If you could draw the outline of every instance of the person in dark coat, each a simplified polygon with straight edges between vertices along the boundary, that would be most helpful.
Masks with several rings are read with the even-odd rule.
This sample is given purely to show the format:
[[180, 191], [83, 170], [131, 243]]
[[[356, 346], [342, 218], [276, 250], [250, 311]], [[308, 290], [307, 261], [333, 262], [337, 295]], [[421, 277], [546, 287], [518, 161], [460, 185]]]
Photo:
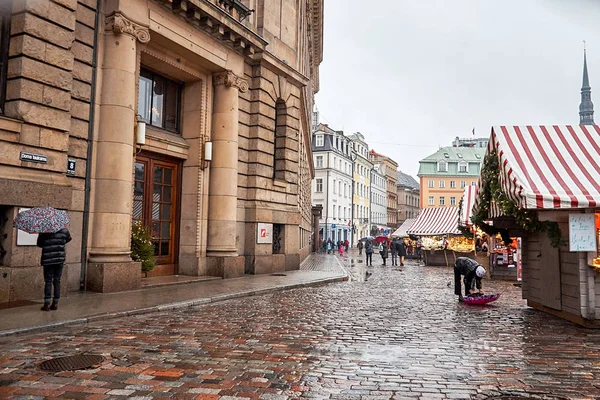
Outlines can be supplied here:
[[390, 246], [392, 267], [393, 266], [397, 266], [398, 251], [397, 246], [398, 241], [397, 238], [393, 238]]
[[455, 289], [455, 294], [459, 296], [459, 302], [463, 299], [461, 286], [460, 282], [461, 276], [464, 276], [465, 297], [478, 293], [482, 293], [482, 277], [485, 275], [486, 271], [477, 261], [467, 257], [457, 257], [454, 267]]
[[398, 255], [400, 259], [400, 266], [404, 266], [404, 258], [406, 257], [407, 253], [407, 246], [404, 240], [400, 241], [398, 241], [397, 246]]
[[364, 246], [362, 241], [359, 241], [357, 246], [359, 251], [359, 255], [362, 255], [362, 251]]
[[382, 246], [381, 255], [383, 262], [383, 266], [386, 266], [386, 261], [388, 257], [388, 242], [386, 241], [382, 243]]
[[365, 244], [365, 246], [366, 262], [367, 266], [372, 266], [372, 255], [374, 251], [373, 248], [372, 242], [369, 240], [367, 240]]
[[[66, 256], [66, 243], [70, 242], [72, 238], [69, 231], [64, 228], [55, 233], [40, 233], [37, 240], [37, 246], [42, 248], [41, 263], [43, 270], [45, 284], [44, 291], [44, 304], [41, 310], [46, 311], [57, 309], [61, 292], [60, 288], [62, 272]], [[52, 297], [52, 287], [54, 287], [54, 293]], [[53, 302], [50, 304], [50, 299]]]

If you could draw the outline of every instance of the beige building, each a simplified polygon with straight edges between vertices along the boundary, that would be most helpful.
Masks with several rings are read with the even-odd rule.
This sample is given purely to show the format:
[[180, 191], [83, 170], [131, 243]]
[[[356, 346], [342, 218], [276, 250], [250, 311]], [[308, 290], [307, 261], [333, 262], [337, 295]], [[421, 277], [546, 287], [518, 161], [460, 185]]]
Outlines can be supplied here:
[[311, 194], [312, 167], [310, 120], [314, 94], [318, 89], [318, 70], [322, 57], [323, 0], [300, 2], [293, 0], [21, 0], [1, 3], [1, 35], [0, 144], [0, 303], [41, 297], [43, 284], [39, 249], [31, 245], [33, 238], [13, 229], [12, 220], [20, 208], [48, 205], [70, 211], [73, 240], [69, 245], [63, 284], [69, 290], [115, 291], [140, 288], [140, 265], [130, 259], [131, 221], [140, 221], [152, 230], [157, 266], [150, 274], [230, 277], [295, 269], [308, 254], [312, 231]]
[[402, 172], [403, 171], [397, 171], [397, 183], [398, 213], [397, 222], [400, 227], [405, 220], [409, 219], [416, 218], [420, 209], [420, 191], [419, 184], [412, 176]]
[[373, 163], [382, 163], [385, 167], [385, 171], [387, 183], [387, 225], [394, 230], [398, 228], [397, 215], [397, 205], [398, 201], [397, 188], [397, 173], [398, 165], [395, 161], [388, 157], [371, 150], [369, 153], [370, 159]]
[[420, 166], [418, 175], [420, 179], [420, 198], [421, 208], [452, 206], [458, 206], [466, 185], [477, 185], [482, 161], [487, 148], [467, 147], [444, 147], [419, 162]]

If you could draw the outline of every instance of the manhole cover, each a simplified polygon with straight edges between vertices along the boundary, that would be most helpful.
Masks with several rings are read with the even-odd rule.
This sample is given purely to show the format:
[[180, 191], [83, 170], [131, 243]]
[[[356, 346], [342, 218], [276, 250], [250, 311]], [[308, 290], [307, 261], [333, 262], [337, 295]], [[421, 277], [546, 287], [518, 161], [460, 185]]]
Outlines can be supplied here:
[[287, 276], [286, 274], [282, 273], [275, 273], [271, 274], [271, 276]]
[[41, 370], [55, 372], [76, 370], [88, 368], [98, 364], [104, 361], [104, 357], [97, 355], [91, 355], [88, 354], [84, 355], [79, 355], [60, 357], [44, 361], [39, 366]]

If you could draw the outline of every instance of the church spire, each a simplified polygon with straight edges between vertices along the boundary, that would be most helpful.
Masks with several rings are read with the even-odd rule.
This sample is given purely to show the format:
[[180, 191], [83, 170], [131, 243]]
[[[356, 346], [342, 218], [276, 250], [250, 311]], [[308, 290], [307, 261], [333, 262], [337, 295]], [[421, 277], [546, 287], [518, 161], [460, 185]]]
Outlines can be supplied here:
[[591, 98], [591, 88], [589, 82], [587, 66], [587, 60], [586, 56], [585, 41], [584, 44], [584, 57], [583, 78], [581, 92], [581, 102], [579, 108], [580, 121], [580, 125], [594, 125], [593, 114], [594, 114], [593, 105]]

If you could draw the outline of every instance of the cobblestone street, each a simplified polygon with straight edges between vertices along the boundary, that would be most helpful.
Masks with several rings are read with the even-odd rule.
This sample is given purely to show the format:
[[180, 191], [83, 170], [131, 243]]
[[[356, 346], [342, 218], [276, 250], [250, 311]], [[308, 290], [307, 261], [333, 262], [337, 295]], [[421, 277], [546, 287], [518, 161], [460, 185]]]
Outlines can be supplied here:
[[[192, 308], [64, 327], [48, 332], [2, 338], [0, 342], [0, 398], [49, 398], [100, 399], [108, 398], [245, 399], [279, 400], [297, 398], [336, 399], [467, 399], [505, 398], [592, 399], [600, 397], [600, 332], [586, 329], [527, 308], [520, 296], [520, 289], [510, 282], [484, 280], [484, 291], [503, 293], [498, 302], [485, 307], [469, 306], [457, 302], [453, 293], [451, 268], [420, 266], [410, 261], [403, 267], [380, 266], [380, 257], [374, 254], [374, 268], [365, 268], [358, 258], [344, 257], [342, 261], [353, 277], [351, 281], [279, 292], [233, 300]], [[46, 359], [79, 353], [103, 354], [107, 360], [94, 369], [55, 373], [41, 372], [37, 365]], [[335, 256], [321, 255], [322, 265], [327, 269]]]

